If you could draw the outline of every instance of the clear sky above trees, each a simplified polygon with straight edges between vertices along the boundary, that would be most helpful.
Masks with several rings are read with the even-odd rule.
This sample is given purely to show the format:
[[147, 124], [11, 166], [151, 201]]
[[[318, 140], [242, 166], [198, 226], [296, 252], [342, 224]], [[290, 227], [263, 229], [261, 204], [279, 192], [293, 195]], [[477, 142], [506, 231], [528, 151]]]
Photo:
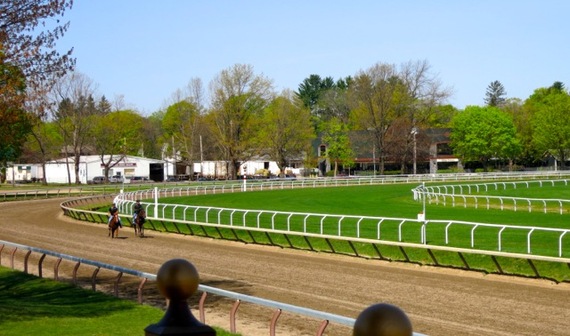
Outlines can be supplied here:
[[175, 90], [186, 85], [191, 78], [197, 77], [208, 83], [221, 71], [237, 63], [253, 65], [256, 72], [273, 80], [278, 91], [285, 88], [296, 90], [303, 79], [312, 74], [338, 79], [350, 76], [379, 62], [397, 64], [413, 60], [427, 60], [444, 85], [454, 89], [448, 102], [461, 109], [468, 105], [483, 105], [487, 86], [491, 81], [498, 80], [505, 86], [509, 98], [527, 99], [537, 87], [546, 87], [555, 81], [570, 83], [566, 62], [570, 55], [567, 30], [560, 28], [570, 10], [570, 2], [561, 0], [449, 1], [357, 1], [300, 1], [270, 2], [258, 0], [246, 1], [191, 1], [175, 0], [163, 2], [118, 1], [103, 0], [99, 1], [76, 1], [72, 10], [64, 18], [72, 23], [61, 45], [61, 51], [73, 46], [78, 70], [90, 76], [99, 86], [99, 91], [112, 101], [116, 95], [124, 95], [127, 106], [148, 114], [164, 107], [164, 103]]

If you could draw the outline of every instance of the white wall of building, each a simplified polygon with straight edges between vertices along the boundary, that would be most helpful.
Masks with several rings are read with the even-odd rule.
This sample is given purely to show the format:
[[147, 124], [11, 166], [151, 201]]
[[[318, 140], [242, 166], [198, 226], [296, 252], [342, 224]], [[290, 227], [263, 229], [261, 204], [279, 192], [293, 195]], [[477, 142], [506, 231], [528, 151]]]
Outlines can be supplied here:
[[41, 164], [16, 164], [13, 166], [7, 167], [6, 172], [6, 181], [10, 183], [13, 181], [26, 181], [41, 180], [43, 177], [43, 168]]
[[201, 176], [208, 177], [227, 177], [228, 173], [227, 166], [228, 168], [228, 163], [225, 161], [202, 161], [204, 162], [194, 163], [194, 172]]
[[[139, 176], [148, 178], [150, 175], [150, 163], [165, 163], [161, 160], [132, 156], [127, 156], [113, 167], [109, 171], [109, 177], [117, 175], [123, 176], [127, 181], [130, 177]], [[96, 176], [104, 176], [104, 169], [99, 156], [95, 155], [89, 156], [81, 156], [79, 167], [79, 179], [82, 184], [86, 184]], [[48, 183], [69, 183], [68, 165], [63, 158], [62, 160], [53, 161], [46, 163], [46, 178]], [[70, 160], [69, 167], [71, 183], [75, 183], [74, 163]], [[166, 176], [166, 171], [163, 175]]]
[[[275, 161], [252, 160], [246, 162], [241, 165], [237, 175], [244, 175], [253, 176], [257, 174], [261, 171], [267, 169], [270, 174], [276, 176], [280, 175], [280, 169]], [[194, 163], [194, 171], [205, 177], [219, 177], [226, 176], [228, 163], [225, 161], [205, 161], [201, 163]], [[297, 175], [300, 169], [286, 168], [286, 172], [290, 171]]]

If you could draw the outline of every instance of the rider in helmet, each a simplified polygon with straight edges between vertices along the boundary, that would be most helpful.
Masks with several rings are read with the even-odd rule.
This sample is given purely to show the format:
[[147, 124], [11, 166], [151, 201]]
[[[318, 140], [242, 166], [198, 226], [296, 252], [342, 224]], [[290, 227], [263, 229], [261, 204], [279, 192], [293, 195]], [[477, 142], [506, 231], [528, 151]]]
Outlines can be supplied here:
[[133, 216], [132, 220], [134, 224], [135, 222], [135, 221], [139, 213], [142, 209], [143, 208], [141, 204], [140, 205], [140, 200], [137, 199], [135, 204], [133, 208]]
[[[109, 215], [108, 224], [110, 224], [111, 220], [115, 214], [118, 214], [118, 208], [117, 208], [115, 203], [113, 203], [113, 204], [109, 209]], [[121, 229], [122, 228], [122, 224], [119, 216], [118, 219], [118, 225]]]

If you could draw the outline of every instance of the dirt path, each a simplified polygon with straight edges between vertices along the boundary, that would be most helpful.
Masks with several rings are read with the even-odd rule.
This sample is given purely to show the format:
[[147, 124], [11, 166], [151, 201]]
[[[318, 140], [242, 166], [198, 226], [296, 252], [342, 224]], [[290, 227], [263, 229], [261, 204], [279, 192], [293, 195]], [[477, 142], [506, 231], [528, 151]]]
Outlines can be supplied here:
[[[147, 231], [149, 238], [141, 239], [135, 238], [130, 227], [121, 232], [122, 239], [109, 239], [105, 226], [79, 222], [63, 216], [59, 206], [60, 200], [41, 200], [37, 201], [0, 203], [0, 239], [33, 246], [149, 272], [156, 273], [162, 263], [172, 258], [186, 258], [198, 268], [203, 284], [278, 301], [355, 318], [363, 309], [372, 304], [382, 302], [394, 304], [404, 309], [411, 319], [416, 331], [432, 336], [439, 335], [537, 335], [570, 336], [570, 284], [556, 284], [552, 282], [422, 266], [284, 249]], [[268, 335], [268, 325], [273, 311], [243, 305], [238, 312], [238, 332], [251, 336]], [[301, 320], [285, 313], [279, 323], [278, 335], [314, 335], [320, 322]], [[229, 328], [227, 310], [220, 311], [223, 303], [218, 303], [215, 312], [207, 316], [207, 323]], [[327, 335], [350, 335], [348, 329], [331, 327], [327, 328]], [[8, 265], [4, 257], [1, 265]]]

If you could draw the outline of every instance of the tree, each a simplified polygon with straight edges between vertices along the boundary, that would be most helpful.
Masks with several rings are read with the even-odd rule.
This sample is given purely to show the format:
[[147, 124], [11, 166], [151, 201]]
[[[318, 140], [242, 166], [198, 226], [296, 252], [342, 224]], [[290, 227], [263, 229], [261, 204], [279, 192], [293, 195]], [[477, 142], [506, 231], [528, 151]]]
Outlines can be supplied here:
[[319, 130], [321, 124], [328, 121], [333, 117], [340, 117], [348, 121], [349, 109], [347, 99], [347, 91], [352, 79], [351, 77], [340, 79], [336, 83], [332, 77], [328, 77], [322, 78], [318, 75], [312, 74], [300, 84], [298, 90], [295, 94], [311, 112], [313, 126], [315, 130]]
[[[192, 78], [184, 89], [175, 91], [172, 95], [172, 104], [168, 106], [161, 119], [161, 127], [163, 131], [162, 138], [162, 143], [164, 143], [164, 150], [170, 152], [172, 157], [176, 158], [186, 166], [185, 174], [192, 176], [194, 175], [194, 161], [203, 159], [203, 147], [201, 142], [202, 138], [210, 139], [210, 133], [204, 117], [205, 109], [203, 105], [204, 92], [202, 82], [199, 78]], [[206, 141], [207, 145], [212, 141]]]
[[[24, 162], [37, 162], [42, 164], [43, 171], [46, 171], [46, 162], [50, 160], [55, 159], [59, 156], [64, 143], [58, 127], [54, 122], [46, 122], [42, 120], [37, 120], [34, 124], [32, 131], [29, 135], [24, 147], [24, 151], [22, 158]], [[48, 184], [44, 173], [41, 183], [45, 185]]]
[[553, 86], [548, 89], [542, 89], [536, 90], [529, 100], [534, 100], [534, 113], [531, 121], [533, 134], [532, 142], [540, 152], [549, 152], [554, 155], [564, 168], [569, 157], [570, 151], [570, 95], [563, 90], [563, 86]]
[[327, 144], [326, 151], [326, 156], [330, 161], [334, 162], [334, 176], [336, 176], [338, 171], [338, 164], [341, 163], [346, 166], [352, 166], [354, 163], [354, 154], [348, 134], [348, 128], [346, 124], [337, 119], [332, 118], [326, 125], [323, 136], [323, 141]]
[[486, 95], [484, 100], [486, 105], [494, 107], [500, 107], [504, 105], [506, 101], [506, 92], [504, 87], [500, 81], [497, 80], [490, 83], [486, 91]]
[[[53, 119], [59, 127], [64, 140], [66, 160], [71, 153], [74, 166], [75, 180], [76, 185], [80, 183], [79, 170], [81, 156], [84, 152], [91, 138], [91, 132], [93, 125], [90, 121], [90, 117], [98, 113], [93, 97], [94, 91], [94, 85], [91, 79], [84, 75], [79, 73], [72, 73], [59, 80], [52, 92], [54, 101], [58, 102], [58, 107], [53, 112]], [[68, 180], [71, 181], [71, 173], [68, 171]]]
[[[451, 112], [445, 109], [441, 106], [451, 94], [451, 90], [443, 87], [437, 76], [430, 74], [431, 67], [425, 59], [420, 61], [408, 62], [401, 65], [398, 72], [398, 77], [405, 89], [396, 92], [399, 96], [397, 100], [399, 106], [397, 110], [399, 111], [395, 121], [392, 127], [408, 127], [398, 131], [390, 130], [392, 135], [399, 134], [405, 137], [405, 141], [401, 141], [400, 144], [405, 144], [400, 153], [395, 153], [395, 162], [400, 161], [402, 172], [409, 158], [414, 157], [408, 153], [418, 152], [412, 148], [417, 145], [418, 140], [424, 140], [425, 136], [424, 132], [417, 134], [419, 129], [424, 129], [429, 127], [432, 120], [439, 118], [445, 119], [445, 112]], [[416, 132], [415, 141], [411, 140]]]
[[19, 67], [7, 62], [1, 50], [0, 51], [0, 121], [0, 166], [5, 166], [7, 161], [14, 161], [21, 153], [22, 144], [31, 130], [33, 125], [31, 115], [25, 111], [25, 92], [26, 88], [25, 77], [23, 73]]
[[501, 109], [511, 116], [517, 132], [517, 137], [521, 144], [522, 149], [517, 161], [523, 165], [535, 165], [544, 159], [542, 154], [533, 143], [533, 129], [531, 121], [535, 112], [535, 109], [530, 101], [524, 102], [518, 98], [508, 98], [502, 106]]
[[[349, 93], [349, 87], [352, 80], [349, 76], [345, 79], [338, 80], [335, 85], [322, 91], [317, 102], [317, 109], [319, 112], [319, 123], [323, 123], [328, 121], [334, 117], [347, 124], [351, 122], [350, 117], [351, 107]], [[319, 124], [315, 129], [319, 130]]]
[[[429, 140], [425, 130], [421, 129], [417, 129], [410, 131], [410, 127], [409, 120], [402, 118], [398, 118], [389, 129], [386, 135], [385, 148], [385, 153], [388, 160], [400, 166], [400, 173], [406, 173], [406, 168], [413, 162], [414, 154], [416, 157], [416, 162], [422, 162], [429, 161]], [[409, 171], [413, 171], [413, 165], [411, 170]]]
[[237, 64], [222, 71], [210, 84], [212, 103], [211, 119], [213, 123], [212, 128], [218, 144], [230, 164], [229, 173], [232, 179], [237, 178], [237, 172], [241, 163], [248, 160], [256, 154], [255, 147], [256, 134], [262, 112], [274, 95], [271, 81], [261, 75], [255, 75], [251, 65]]
[[387, 64], [377, 64], [365, 71], [361, 71], [354, 77], [354, 81], [351, 86], [351, 96], [353, 100], [355, 117], [359, 122], [361, 128], [372, 132], [374, 144], [375, 148], [379, 151], [380, 165], [380, 175], [384, 172], [385, 161], [386, 157], [384, 151], [387, 130], [398, 115], [398, 99], [401, 95], [397, 93], [405, 89], [402, 84], [398, 79], [395, 66]]
[[[7, 61], [20, 68], [27, 80], [29, 85], [33, 86], [30, 82], [41, 81], [61, 77], [74, 68], [75, 60], [71, 57], [72, 49], [62, 55], [55, 50], [57, 40], [63, 36], [69, 27], [69, 22], [61, 25], [59, 17], [63, 17], [66, 10], [71, 9], [73, 0], [3, 0], [0, 4], [0, 45], [5, 53]], [[55, 27], [51, 24], [56, 21]]]
[[[44, 115], [47, 105], [42, 105], [33, 112], [38, 114], [36, 118], [24, 108], [28, 92], [40, 92], [43, 88], [48, 87], [58, 78], [74, 67], [75, 61], [71, 56], [71, 49], [61, 56], [55, 49], [57, 40], [63, 36], [68, 27], [69, 23], [60, 25], [59, 17], [63, 16], [64, 12], [72, 7], [72, 0], [2, 0], [0, 4], [0, 78], [0, 93], [2, 99], [0, 110], [2, 124], [0, 131], [0, 163], [15, 159], [19, 154], [23, 140], [32, 129], [35, 122]], [[10, 99], [6, 94], [7, 90], [11, 92]], [[7, 80], [9, 76], [13, 80]], [[54, 27], [53, 22], [57, 23]]]
[[183, 100], [168, 107], [162, 121], [162, 127], [165, 133], [165, 137], [172, 140], [171, 144], [173, 153], [179, 152], [183, 163], [187, 166], [187, 173], [193, 176], [193, 164], [199, 153], [199, 143], [200, 131], [204, 126], [201, 120], [199, 108], [194, 104], [186, 100]]
[[123, 161], [127, 155], [134, 155], [139, 151], [141, 140], [143, 136], [143, 117], [131, 110], [124, 110], [103, 114], [93, 114], [88, 117], [88, 122], [94, 126], [90, 131], [90, 136], [89, 143], [93, 145], [104, 169], [104, 175], [108, 180], [109, 170]]
[[456, 115], [452, 122], [453, 129], [450, 136], [451, 144], [455, 154], [464, 161], [480, 161], [487, 170], [489, 167], [489, 161], [492, 159], [498, 160], [503, 159], [514, 159], [521, 151], [521, 146], [519, 141], [516, 136], [516, 130], [512, 120], [509, 115], [495, 107], [488, 107], [468, 106], [464, 111]]
[[283, 94], [275, 98], [264, 111], [261, 119], [260, 130], [258, 134], [259, 146], [262, 150], [262, 153], [267, 154], [270, 158], [276, 162], [280, 170], [281, 176], [284, 176], [285, 168], [292, 159], [297, 159], [307, 154], [310, 150], [311, 141], [314, 137], [313, 129], [310, 124], [310, 112], [299, 99], [295, 97], [289, 92], [284, 92]]
[[458, 113], [458, 109], [452, 105], [446, 104], [448, 105], [441, 105], [434, 107], [434, 112], [426, 121], [426, 127], [437, 128], [449, 128], [452, 120], [454, 116]]
[[[322, 92], [325, 86], [325, 82], [319, 75], [315, 74], [311, 74], [308, 78], [304, 79], [300, 85], [296, 94], [306, 107], [310, 109], [311, 113], [313, 113]], [[325, 81], [330, 82], [331, 81]]]

